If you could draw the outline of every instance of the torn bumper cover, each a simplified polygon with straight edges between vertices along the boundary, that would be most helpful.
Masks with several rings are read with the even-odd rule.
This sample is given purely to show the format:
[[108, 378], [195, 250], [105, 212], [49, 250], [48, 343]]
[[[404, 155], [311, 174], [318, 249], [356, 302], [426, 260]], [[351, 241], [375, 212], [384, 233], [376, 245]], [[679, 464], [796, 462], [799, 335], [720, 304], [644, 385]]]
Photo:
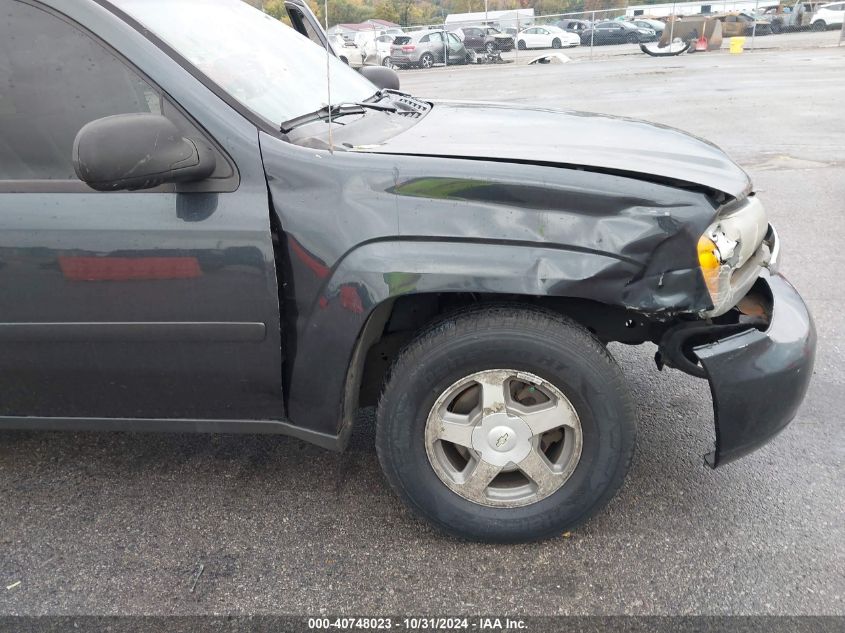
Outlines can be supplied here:
[[762, 446], [789, 424], [794, 417], [806, 393], [813, 370], [816, 345], [816, 333], [812, 317], [797, 291], [780, 275], [764, 271], [760, 278], [770, 289], [772, 300], [770, 323], [765, 331], [750, 329], [713, 342], [695, 347], [693, 351], [705, 370], [713, 398], [716, 430], [715, 451], [705, 456], [706, 463], [713, 468], [735, 460]]

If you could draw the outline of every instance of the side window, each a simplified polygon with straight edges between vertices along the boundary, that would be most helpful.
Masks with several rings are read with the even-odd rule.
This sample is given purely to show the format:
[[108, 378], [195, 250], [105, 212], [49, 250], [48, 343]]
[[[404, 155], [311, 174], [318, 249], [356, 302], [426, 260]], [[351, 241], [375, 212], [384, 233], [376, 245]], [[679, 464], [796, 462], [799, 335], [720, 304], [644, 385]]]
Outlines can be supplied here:
[[420, 43], [425, 43], [429, 42], [429, 35], [425, 35], [427, 36], [423, 36], [420, 40]]
[[161, 113], [161, 97], [153, 88], [99, 43], [74, 26], [45, 11], [15, 0], [5, 4], [0, 19], [0, 180], [76, 180], [71, 159], [73, 141], [78, 131], [88, 122], [110, 115], [130, 113]]

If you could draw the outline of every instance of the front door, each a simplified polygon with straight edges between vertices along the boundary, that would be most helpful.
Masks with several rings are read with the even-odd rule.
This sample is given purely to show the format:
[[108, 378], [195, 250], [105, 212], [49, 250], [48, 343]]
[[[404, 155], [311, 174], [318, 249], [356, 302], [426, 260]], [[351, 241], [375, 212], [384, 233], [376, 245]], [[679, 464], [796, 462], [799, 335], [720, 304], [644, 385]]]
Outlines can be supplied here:
[[[148, 79], [74, 22], [33, 2], [6, 1], [0, 26], [0, 423], [19, 418], [150, 419], [271, 419], [283, 417], [278, 302], [264, 173], [241, 171], [232, 156], [245, 157], [243, 142], [232, 152], [200, 129], [213, 129], [182, 112]], [[214, 145], [218, 166], [212, 178], [190, 191], [169, 186], [142, 192], [97, 193], [77, 179], [71, 159], [73, 139], [85, 123], [105, 116], [135, 112], [164, 114], [187, 135]]]
[[443, 32], [437, 31], [429, 34], [428, 39], [430, 50], [436, 62], [440, 63], [445, 62], [445, 47], [444, 43]]
[[467, 48], [455, 34], [451, 33], [446, 33], [447, 38], [449, 55], [449, 64], [461, 64], [466, 63]]
[[464, 41], [464, 46], [469, 50], [482, 50], [484, 47], [484, 38], [482, 30], [478, 28], [471, 27], [464, 29], [465, 38]]

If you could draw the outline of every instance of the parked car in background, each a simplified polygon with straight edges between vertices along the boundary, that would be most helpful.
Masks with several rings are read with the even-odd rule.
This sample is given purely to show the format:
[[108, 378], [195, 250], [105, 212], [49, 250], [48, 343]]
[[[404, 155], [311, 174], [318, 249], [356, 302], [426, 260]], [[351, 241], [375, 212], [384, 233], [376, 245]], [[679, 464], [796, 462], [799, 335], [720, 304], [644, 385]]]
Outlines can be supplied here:
[[568, 32], [577, 34], [579, 35], [591, 27], [591, 22], [586, 20], [570, 19], [564, 19], [555, 23], [555, 26]]
[[760, 35], [767, 35], [773, 33], [772, 26], [770, 22], [745, 13], [731, 13], [726, 15], [714, 16], [722, 22], [722, 33], [723, 37], [749, 36], [753, 34]]
[[580, 36], [566, 31], [556, 26], [548, 25], [546, 26], [537, 26], [526, 29], [519, 33], [517, 37], [519, 50], [538, 48], [551, 48], [558, 49], [579, 46], [581, 42]]
[[373, 42], [379, 38], [386, 35], [391, 36], [395, 36], [404, 34], [404, 31], [400, 28], [392, 28], [388, 29], [380, 28], [375, 28], [371, 30], [362, 30], [355, 34], [353, 41], [356, 46], [363, 51], [365, 49]]
[[491, 54], [497, 51], [511, 51], [514, 47], [514, 40], [513, 36], [507, 34], [494, 27], [488, 26], [468, 26], [455, 29], [452, 32], [461, 39], [465, 47], [469, 50]]
[[355, 67], [360, 67], [363, 63], [363, 52], [353, 43], [348, 42], [341, 34], [335, 34], [328, 37], [331, 46], [337, 57], [346, 64]]
[[819, 7], [812, 19], [812, 26], [814, 30], [821, 31], [834, 27], [841, 27], [845, 18], [845, 2], [826, 4]]
[[391, 57], [391, 47], [396, 36], [397, 35], [383, 34], [365, 43], [363, 50], [363, 63], [366, 65], [377, 65], [392, 66]]
[[656, 41], [658, 37], [654, 29], [641, 27], [629, 22], [619, 21], [603, 21], [597, 23], [591, 28], [584, 31], [580, 37], [582, 43], [587, 45], [591, 42], [596, 45], [628, 43], [642, 43]]
[[[468, 63], [472, 57], [459, 38], [453, 33], [442, 30], [428, 29], [397, 36], [390, 47], [390, 59], [393, 66], [399, 68], [405, 68], [415, 66], [423, 68], [431, 68], [435, 63], [462, 64]], [[448, 60], [445, 52], [448, 48]]]
[[659, 20], [651, 19], [636, 18], [631, 20], [629, 22], [640, 28], [654, 30], [658, 37], [662, 34], [666, 26], [667, 25]]

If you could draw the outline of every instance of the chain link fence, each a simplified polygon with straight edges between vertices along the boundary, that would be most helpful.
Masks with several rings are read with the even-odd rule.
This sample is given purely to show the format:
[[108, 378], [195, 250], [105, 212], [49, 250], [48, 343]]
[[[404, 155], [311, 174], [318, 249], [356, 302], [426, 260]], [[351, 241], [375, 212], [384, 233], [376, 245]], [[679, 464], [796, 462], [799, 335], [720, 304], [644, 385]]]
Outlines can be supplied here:
[[334, 46], [351, 65], [385, 65], [400, 70], [431, 70], [475, 64], [520, 64], [596, 60], [622, 55], [671, 56], [698, 52], [743, 54], [763, 49], [799, 49], [841, 45], [845, 40], [845, 2], [816, 2], [800, 0], [704, 0], [700, 2], [678, 2], [646, 5], [630, 3], [616, 8], [544, 15], [534, 14], [533, 10], [496, 11], [448, 16], [443, 24], [388, 26], [384, 24], [348, 25], [348, 32], [334, 28]]

